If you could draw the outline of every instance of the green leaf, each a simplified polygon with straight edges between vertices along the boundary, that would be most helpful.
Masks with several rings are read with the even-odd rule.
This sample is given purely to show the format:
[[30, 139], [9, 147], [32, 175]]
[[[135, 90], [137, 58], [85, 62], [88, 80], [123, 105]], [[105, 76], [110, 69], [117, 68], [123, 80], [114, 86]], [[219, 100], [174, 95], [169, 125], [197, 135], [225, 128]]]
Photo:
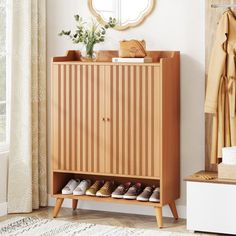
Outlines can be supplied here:
[[81, 18], [78, 14], [74, 16], [76, 23], [76, 28], [74, 32], [70, 31], [66, 31], [62, 30], [59, 34], [59, 36], [69, 36], [73, 43], [77, 44], [79, 43], [83, 43], [86, 47], [88, 51], [91, 54], [93, 52], [93, 48], [96, 43], [104, 42], [105, 40], [106, 29], [111, 28], [113, 28], [116, 24], [116, 19], [111, 17], [109, 18], [109, 22], [104, 26], [98, 24], [93, 18], [90, 24], [87, 24], [87, 22], [83, 21], [82, 16]]
[[74, 17], [77, 22], [80, 22], [78, 21], [82, 20], [82, 17], [81, 19], [79, 15], [75, 15]]

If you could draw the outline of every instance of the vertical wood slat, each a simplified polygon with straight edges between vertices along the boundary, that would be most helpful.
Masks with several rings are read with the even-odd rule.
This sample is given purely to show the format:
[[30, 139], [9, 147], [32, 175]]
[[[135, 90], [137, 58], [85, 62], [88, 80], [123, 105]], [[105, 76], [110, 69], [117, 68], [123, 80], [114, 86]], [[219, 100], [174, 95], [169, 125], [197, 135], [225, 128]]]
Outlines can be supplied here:
[[129, 141], [130, 149], [129, 157], [130, 159], [130, 174], [133, 175], [135, 174], [135, 164], [134, 166], [135, 153], [134, 151], [135, 147], [134, 143], [135, 141], [135, 119], [136, 115], [135, 112], [135, 100], [134, 96], [135, 84], [135, 78], [134, 73], [135, 67], [133, 66], [131, 66], [130, 71], [130, 89], [129, 93], [130, 101], [130, 143]]
[[108, 158], [111, 159], [110, 164], [110, 172], [112, 173], [116, 173], [116, 162], [114, 156], [115, 155], [114, 150], [114, 141], [113, 143], [114, 135], [113, 137], [114, 129], [114, 121], [113, 102], [113, 93], [112, 95], [113, 90], [110, 88], [113, 88], [114, 80], [114, 71], [112, 66], [109, 66], [110, 83], [109, 85], [107, 94], [109, 94], [109, 98], [107, 98], [105, 99], [107, 100], [109, 99], [109, 103], [106, 108], [110, 109], [106, 113], [107, 117], [110, 117], [109, 128], [108, 132], [106, 132], [106, 135], [111, 138], [110, 141], [110, 148], [109, 146], [107, 150], [108, 154], [113, 158]]
[[101, 76], [103, 66], [97, 68], [97, 77], [98, 75], [99, 79], [97, 79], [97, 114], [96, 118], [97, 122], [97, 156], [96, 161], [97, 159], [96, 168], [99, 172], [100, 170], [99, 166], [100, 158], [102, 158], [102, 154], [100, 146], [100, 137], [102, 133], [103, 123], [101, 121], [101, 115], [103, 111], [102, 107], [100, 107], [101, 101], [103, 100], [102, 97], [102, 93], [101, 88], [102, 80]]
[[148, 100], [148, 82], [150, 78], [148, 76], [148, 71], [149, 67], [146, 67], [144, 72], [143, 75], [145, 78], [145, 87], [143, 88], [144, 96], [143, 105], [144, 103], [144, 111], [143, 118], [145, 122], [144, 137], [145, 135], [144, 146], [145, 144], [144, 156], [147, 160], [143, 169], [143, 174], [144, 176], [148, 176], [148, 165], [151, 160], [150, 156], [148, 154], [148, 144], [150, 140], [150, 139], [148, 135], [148, 131], [149, 127], [148, 118], [149, 114], [148, 113], [148, 105], [149, 107]]
[[141, 155], [141, 165], [142, 169], [141, 173], [142, 176], [146, 176], [146, 164], [150, 161], [148, 156], [146, 156], [146, 148], [148, 137], [146, 136], [146, 132], [148, 124], [146, 118], [146, 86], [148, 79], [148, 78], [146, 75], [146, 66], [142, 66], [142, 70], [141, 75], [142, 73], [142, 77], [141, 82], [142, 80], [141, 93], [142, 94], [141, 101], [142, 113], [140, 114], [142, 118], [141, 126], [142, 134], [140, 138], [141, 140], [142, 152], [140, 153]]
[[116, 100], [117, 94], [117, 90], [116, 83], [118, 75], [118, 71], [117, 66], [112, 66], [113, 71], [112, 73], [111, 84], [110, 95], [111, 103], [110, 101], [111, 111], [111, 117], [112, 121], [111, 124], [112, 128], [111, 133], [112, 138], [111, 139], [111, 155], [113, 158], [113, 172], [114, 174], [118, 174], [118, 150], [116, 145], [117, 141], [117, 137], [116, 133], [117, 133], [116, 127], [117, 121], [116, 111], [116, 107], [114, 104]]
[[87, 88], [86, 83], [87, 85], [87, 81], [86, 74], [87, 76], [86, 70], [86, 66], [84, 65], [83, 64], [82, 69], [83, 73], [82, 74], [81, 80], [83, 80], [82, 91], [83, 89], [83, 99], [82, 97], [83, 102], [82, 111], [83, 109], [82, 125], [82, 129], [80, 132], [82, 133], [80, 133], [82, 137], [82, 143], [83, 141], [82, 147], [83, 145], [82, 154], [82, 170], [87, 171], [87, 167], [86, 163], [87, 159], [86, 155], [87, 153], [86, 145], [87, 139], [87, 103]]
[[[157, 140], [162, 140], [162, 119], [160, 114], [162, 114], [162, 81], [160, 76], [160, 72], [159, 68], [155, 67], [154, 66], [154, 70], [152, 79], [153, 83], [152, 100], [153, 118], [152, 122], [153, 126], [152, 141], [153, 156], [154, 160], [154, 176], [158, 176], [160, 175], [160, 171], [161, 165], [160, 167], [161, 160], [160, 160], [162, 153], [162, 143], [160, 142], [154, 142]], [[161, 79], [156, 79], [156, 78], [160, 78]]]
[[[154, 112], [151, 115], [151, 156], [154, 156], [154, 121], [155, 117], [154, 116]], [[154, 111], [154, 71], [152, 68], [151, 86], [151, 110]], [[153, 161], [152, 171], [154, 175], [155, 164], [157, 164]]]
[[99, 115], [99, 108], [98, 104], [99, 100], [99, 82], [97, 78], [97, 76], [99, 73], [98, 66], [95, 65], [94, 67], [93, 74], [94, 90], [93, 88], [94, 98], [94, 114], [93, 118], [94, 132], [94, 137], [93, 144], [94, 142], [93, 159], [93, 171], [96, 173], [98, 170], [98, 154], [99, 146], [98, 148], [99, 129], [100, 121], [98, 117]]
[[83, 124], [82, 120], [83, 118], [83, 83], [82, 66], [77, 66], [77, 112], [76, 116], [77, 124], [77, 151], [76, 155], [77, 163], [77, 170], [82, 170], [83, 166], [82, 156], [83, 152], [83, 134], [82, 136]]
[[54, 78], [52, 82], [51, 83], [51, 118], [52, 122], [51, 123], [52, 135], [51, 139], [52, 145], [52, 153], [53, 167], [54, 169], [58, 169], [59, 168], [60, 154], [59, 149], [60, 145], [59, 141], [59, 130], [60, 130], [58, 126], [60, 125], [59, 121], [58, 110], [60, 106], [59, 93], [59, 70], [60, 66], [56, 65], [53, 65], [52, 68], [52, 78]]
[[142, 87], [143, 89], [143, 84], [142, 77], [143, 79], [142, 71], [142, 67], [138, 67], [140, 76], [139, 77], [139, 99], [138, 97], [139, 105], [139, 121], [138, 125], [139, 131], [140, 133], [138, 137], [139, 143], [138, 147], [139, 159], [139, 169], [138, 169], [140, 177], [142, 174], [142, 162], [143, 154], [142, 152], [144, 147], [143, 146], [143, 121], [142, 123], [143, 117], [143, 104], [142, 97], [143, 99], [143, 94]]
[[60, 114], [60, 149], [61, 149], [60, 154], [60, 169], [64, 170], [65, 166], [64, 164], [65, 148], [65, 141], [64, 143], [65, 137], [65, 115], [64, 117], [65, 109], [65, 102], [64, 96], [65, 92], [64, 91], [65, 85], [65, 81], [64, 76], [65, 78], [65, 65], [63, 65], [61, 66], [60, 77], [60, 101], [61, 105]]
[[129, 150], [128, 141], [130, 139], [128, 135], [129, 126], [128, 117], [129, 112], [128, 105], [128, 92], [129, 94], [128, 88], [129, 90], [128, 83], [129, 79], [128, 70], [128, 66], [126, 66], [124, 67], [123, 80], [123, 94], [122, 99], [123, 113], [123, 122], [124, 126], [123, 133], [123, 148], [124, 164], [124, 168], [123, 173], [126, 175], [130, 174], [129, 173], [129, 165], [128, 148]]
[[118, 127], [117, 125], [118, 140], [117, 138], [118, 147], [118, 151], [119, 167], [119, 174], [122, 174], [123, 170], [123, 166], [122, 145], [122, 133], [123, 129], [122, 124], [123, 126], [122, 117], [122, 81], [122, 66], [119, 66], [119, 76], [117, 79], [117, 106], [118, 110], [117, 114], [118, 118], [117, 123]]
[[112, 166], [113, 158], [111, 158], [110, 153], [111, 139], [107, 139], [106, 137], [110, 137], [111, 127], [111, 122], [113, 122], [110, 113], [111, 115], [111, 111], [110, 102], [111, 98], [109, 97], [110, 93], [109, 94], [111, 84], [111, 80], [106, 78], [111, 78], [111, 68], [110, 66], [106, 66], [105, 69], [106, 77], [104, 80], [104, 90], [106, 95], [105, 100], [105, 140], [106, 140], [105, 145], [105, 151], [104, 155], [105, 161], [105, 172], [108, 173], [112, 173]]
[[69, 139], [66, 141], [69, 142], [68, 146], [69, 150], [68, 152], [70, 157], [68, 163], [67, 167], [70, 171], [72, 168], [73, 155], [72, 152], [72, 85], [73, 81], [72, 74], [72, 65], [69, 65], [69, 69], [68, 67], [69, 73], [69, 79], [68, 93], [69, 93], [68, 97], [68, 101], [69, 105], [68, 104], [69, 114], [69, 118], [68, 116], [69, 124], [69, 132], [68, 130]]
[[65, 121], [65, 130], [66, 128], [65, 135], [65, 154], [64, 158], [65, 162], [65, 169], [68, 170], [70, 169], [70, 158], [71, 160], [70, 153], [70, 82], [71, 84], [70, 77], [70, 65], [66, 65], [65, 68], [66, 68], [65, 75], [65, 91], [64, 89], [65, 95], [64, 93], [65, 99], [65, 115], [64, 113]]
[[[133, 102], [135, 102], [136, 110], [136, 138], [136, 151], [135, 149], [136, 154], [134, 158], [135, 158], [136, 168], [135, 175], [141, 176], [140, 167], [140, 151], [141, 147], [140, 139], [141, 135], [140, 122], [140, 113], [141, 115], [140, 108], [141, 104], [140, 99], [140, 67], [136, 66], [136, 100]], [[137, 105], [138, 104], [140, 105]]]
[[75, 97], [76, 92], [75, 89], [76, 86], [75, 85], [76, 76], [75, 71], [75, 67], [74, 64], [71, 68], [71, 78], [70, 93], [71, 113], [71, 121], [70, 125], [71, 135], [70, 134], [71, 140], [70, 139], [71, 145], [71, 170], [76, 170], [76, 150], [75, 146], [76, 139], [75, 135], [76, 129], [75, 120], [76, 122], [76, 106], [77, 100]]
[[99, 149], [98, 153], [99, 153], [98, 167], [98, 171], [101, 173], [105, 173], [105, 155], [104, 157], [105, 149], [105, 139], [106, 141], [105, 132], [105, 121], [102, 120], [105, 119], [105, 111], [104, 113], [105, 107], [105, 85], [104, 87], [105, 81], [105, 77], [104, 72], [105, 74], [105, 70], [104, 66], [101, 66], [99, 70], [99, 103], [98, 105], [100, 110], [99, 113], [99, 118], [98, 120], [100, 125], [99, 126], [100, 129], [99, 130], [98, 145]]
[[91, 139], [91, 145], [90, 143], [91, 151], [91, 163], [89, 165], [90, 172], [92, 172], [94, 168], [93, 166], [94, 160], [94, 143], [95, 139], [94, 132], [94, 101], [94, 70], [94, 66], [92, 66], [90, 67], [91, 85], [91, 99], [90, 114], [90, 118], [91, 134], [92, 138]]
[[86, 133], [87, 139], [87, 158], [85, 154], [87, 165], [87, 171], [90, 172], [91, 172], [91, 164], [92, 160], [91, 156], [92, 142], [93, 137], [92, 130], [92, 124], [91, 119], [92, 121], [91, 114], [92, 100], [91, 96], [92, 80], [91, 69], [91, 65], [88, 65], [87, 68], [87, 74], [86, 78], [87, 82], [87, 108], [86, 106], [87, 112], [87, 124], [86, 122], [87, 128], [87, 135]]
[[148, 66], [147, 84], [146, 90], [147, 96], [146, 112], [147, 117], [146, 119], [148, 124], [147, 133], [148, 140], [147, 143], [147, 150], [146, 154], [148, 158], [147, 168], [147, 172], [148, 176], [152, 176], [154, 175], [153, 171], [154, 161], [154, 157], [152, 151], [152, 139], [153, 141], [152, 132], [152, 120], [153, 116], [152, 105], [152, 92], [153, 94], [152, 87], [152, 77], [153, 79], [152, 71], [152, 67]]
[[74, 118], [75, 122], [74, 124], [75, 134], [74, 139], [75, 137], [75, 156], [74, 154], [75, 161], [75, 165], [74, 170], [77, 170], [78, 168], [78, 157], [77, 153], [80, 153], [80, 145], [79, 132], [80, 122], [79, 118], [80, 116], [80, 103], [78, 97], [79, 99], [79, 95], [78, 93], [79, 89], [78, 84], [79, 86], [79, 79], [80, 79], [78, 71], [78, 66], [74, 66], [74, 88], [72, 87], [74, 94], [73, 98], [75, 99], [75, 108], [74, 113], [75, 117]]
[[120, 135], [121, 141], [121, 156], [122, 162], [121, 173], [119, 174], [125, 173], [125, 112], [126, 114], [125, 107], [125, 68], [127, 67], [123, 66], [121, 68], [121, 81], [120, 100], [120, 108], [121, 114], [120, 112], [121, 122], [120, 120], [121, 127], [121, 131]]
[[127, 95], [127, 150], [127, 155], [126, 160], [127, 158], [128, 171], [127, 169], [128, 173], [126, 174], [131, 174], [131, 169], [132, 161], [130, 160], [131, 152], [131, 134], [132, 130], [131, 125], [131, 95], [130, 97], [131, 91], [131, 72], [130, 67], [128, 67], [127, 84], [127, 91], [126, 89]]

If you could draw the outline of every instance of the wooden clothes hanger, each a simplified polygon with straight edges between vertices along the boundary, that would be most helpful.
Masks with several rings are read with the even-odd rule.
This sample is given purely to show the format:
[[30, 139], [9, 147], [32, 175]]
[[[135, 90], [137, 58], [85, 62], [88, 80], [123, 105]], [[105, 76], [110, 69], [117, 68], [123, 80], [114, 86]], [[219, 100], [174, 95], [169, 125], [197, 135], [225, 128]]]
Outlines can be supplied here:
[[232, 11], [232, 8], [236, 8], [236, 3], [234, 4], [211, 4], [211, 8], [227, 8]]

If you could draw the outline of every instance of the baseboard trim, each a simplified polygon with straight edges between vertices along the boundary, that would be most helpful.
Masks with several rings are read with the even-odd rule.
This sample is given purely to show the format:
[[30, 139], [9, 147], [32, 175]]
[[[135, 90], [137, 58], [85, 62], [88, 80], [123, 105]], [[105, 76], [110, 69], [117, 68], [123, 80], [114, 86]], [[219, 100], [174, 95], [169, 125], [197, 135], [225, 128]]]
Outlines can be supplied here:
[[3, 202], [5, 203], [0, 203], [0, 216], [8, 215], [7, 214], [7, 202]]
[[[130, 205], [122, 204], [110, 203], [87, 201], [79, 201], [78, 206], [78, 208], [83, 209], [90, 210], [103, 211], [120, 213], [135, 214], [144, 215], [155, 216], [155, 212], [153, 208], [154, 207], [142, 206]], [[186, 206], [182, 205], [177, 205], [177, 207], [178, 213], [180, 218], [186, 219]], [[163, 209], [163, 216], [168, 217], [172, 217], [171, 211], [170, 211], [169, 207], [165, 206]], [[65, 199], [63, 203], [62, 207], [67, 208], [72, 208], [72, 204], [70, 199]], [[55, 204], [55, 198], [52, 198], [50, 194], [48, 197], [48, 205], [50, 206], [54, 206]]]

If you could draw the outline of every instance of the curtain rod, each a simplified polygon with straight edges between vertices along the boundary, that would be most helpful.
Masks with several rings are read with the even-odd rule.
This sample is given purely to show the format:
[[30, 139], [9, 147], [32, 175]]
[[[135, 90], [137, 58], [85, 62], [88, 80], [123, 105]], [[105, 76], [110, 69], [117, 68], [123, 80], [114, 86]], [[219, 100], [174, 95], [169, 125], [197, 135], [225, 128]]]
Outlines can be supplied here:
[[236, 6], [236, 4], [212, 4], [211, 7], [214, 8], [231, 8], [229, 7], [235, 8]]

